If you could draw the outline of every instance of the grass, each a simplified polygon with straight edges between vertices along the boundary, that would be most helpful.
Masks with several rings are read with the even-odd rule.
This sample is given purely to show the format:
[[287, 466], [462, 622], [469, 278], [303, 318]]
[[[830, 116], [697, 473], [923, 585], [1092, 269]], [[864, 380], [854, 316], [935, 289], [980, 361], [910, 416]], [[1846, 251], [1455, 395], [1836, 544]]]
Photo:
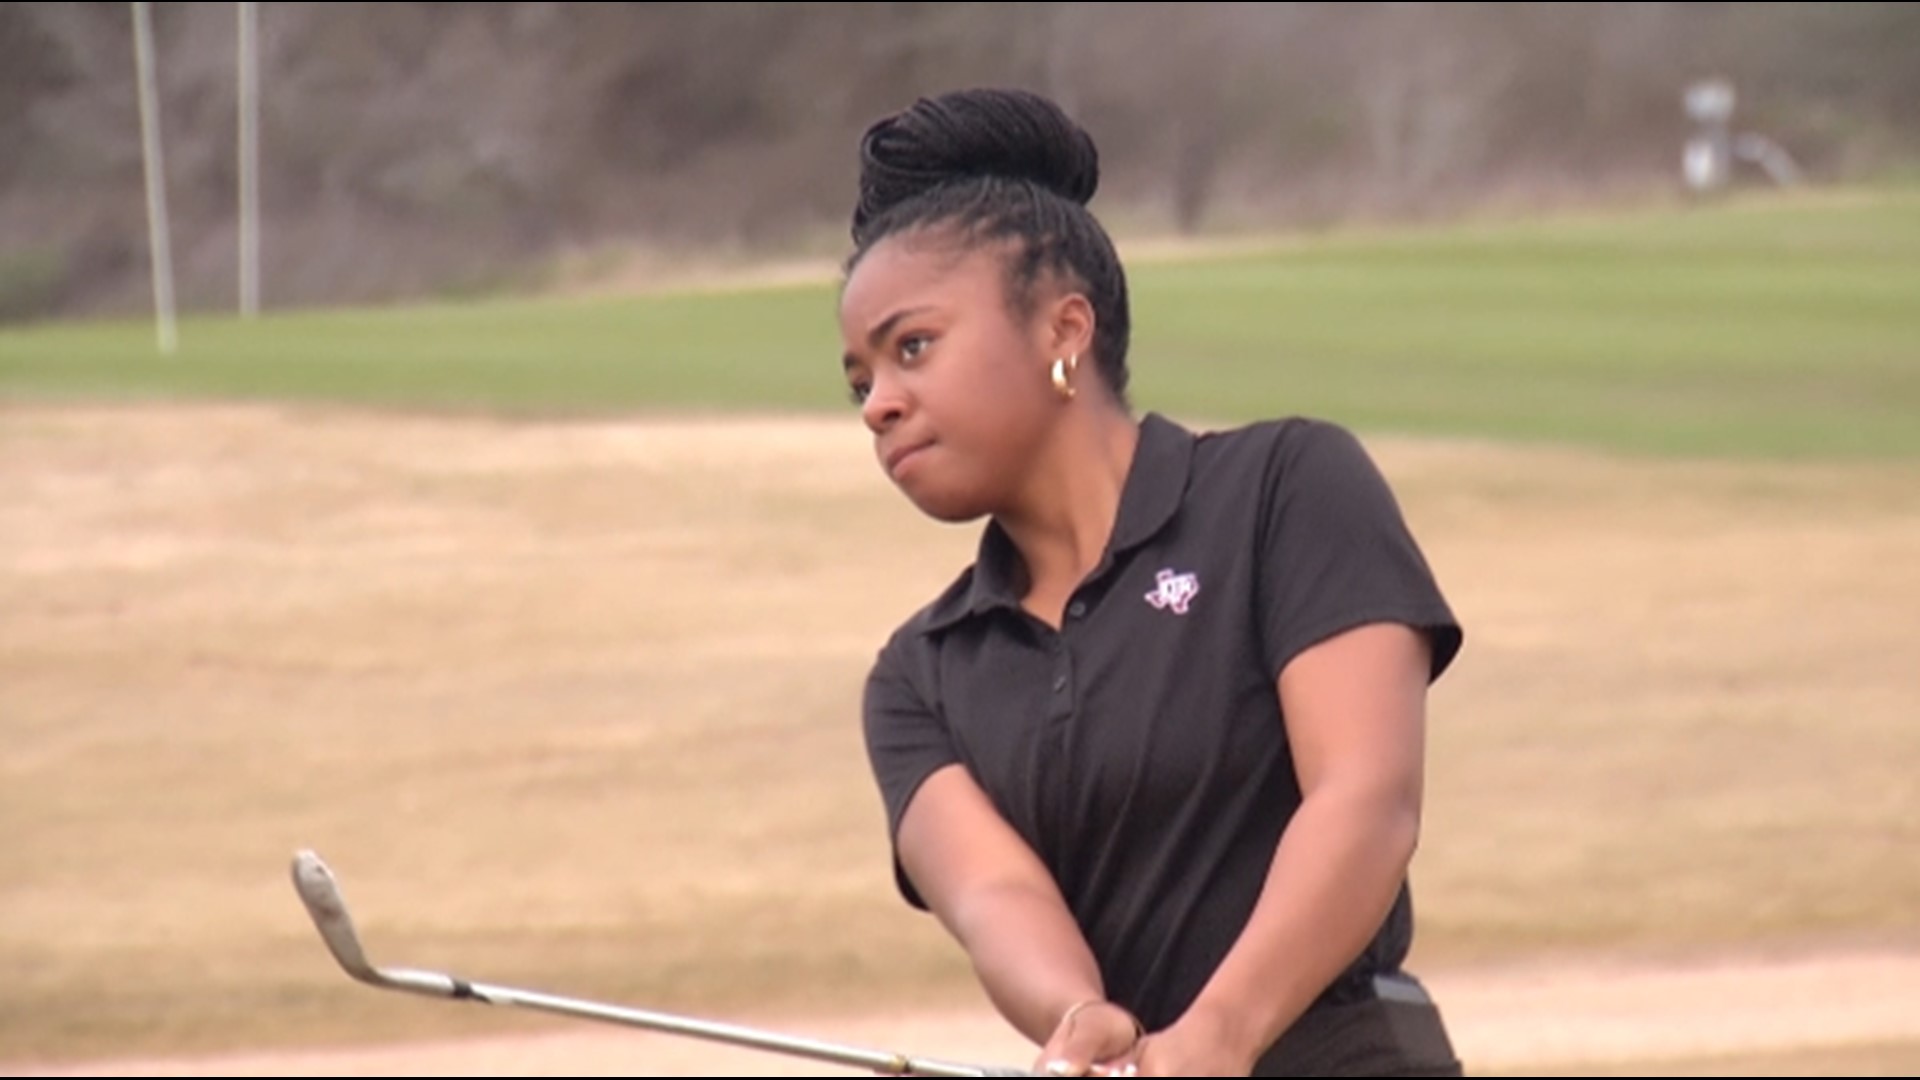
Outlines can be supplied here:
[[1250, 257], [1149, 271], [1140, 277], [1142, 347], [1162, 362], [1142, 369], [1142, 392], [1177, 409], [1210, 414], [1230, 403], [1235, 416], [1314, 411], [1380, 430], [1568, 442], [1662, 454], [1871, 455], [1920, 453], [1920, 248], [1920, 198], [1901, 196], [1862, 204], [1728, 209], [1632, 219], [1456, 230], [1323, 245], [1286, 257]]
[[[1231, 420], [1305, 411], [1381, 431], [1561, 442], [1645, 453], [1766, 457], [1920, 457], [1920, 230], [1920, 191], [1906, 190], [1766, 200], [1624, 217], [1338, 237], [1210, 258], [1143, 262], [1134, 269], [1136, 403], [1142, 407]], [[278, 314], [250, 324], [227, 318], [187, 319], [179, 355], [157, 357], [147, 324], [47, 325], [0, 331], [0, 401], [269, 400], [543, 416], [698, 410], [829, 410], [843, 407], [831, 287], [816, 285], [595, 300], [511, 300], [414, 308]]]
[[822, 409], [845, 396], [836, 385], [830, 303], [818, 289], [788, 289], [734, 294], [681, 295], [622, 301], [517, 301], [276, 315], [252, 324], [234, 319], [189, 319], [181, 327], [182, 350], [172, 358], [156, 355], [149, 325], [44, 326], [0, 334], [0, 392], [17, 400], [188, 400], [281, 401], [528, 415], [644, 410], [726, 409], [764, 405]]
[[[377, 960], [701, 1016], [976, 1000], [961, 959], [932, 923], [897, 902], [856, 726], [859, 685], [878, 641], [971, 553], [971, 531], [931, 527], [885, 487], [851, 424], [496, 424], [302, 409], [14, 410], [0, 430], [0, 955], [0, 1059], [37, 1060], [521, 1030], [534, 1022], [382, 996], [350, 984], [326, 956], [284, 876], [289, 853], [312, 845], [333, 861]], [[1469, 968], [1555, 950], [1714, 954], [1785, 942], [1909, 942], [1920, 875], [1911, 653], [1897, 644], [1920, 640], [1920, 492], [1914, 466], [1685, 466], [1492, 448], [1381, 446], [1382, 459], [1469, 630], [1468, 652], [1435, 692], [1428, 819], [1417, 869], [1421, 963]]]
[[[800, 434], [729, 421], [687, 426], [667, 413], [842, 410], [829, 288], [806, 286], [609, 300], [531, 300], [187, 321], [180, 355], [157, 358], [145, 324], [48, 325], [0, 330], [0, 873], [0, 1062], [500, 1030], [528, 1022], [353, 989], [325, 957], [283, 877], [286, 855], [311, 843], [335, 861], [376, 959], [696, 1013], [973, 998], [966, 971], [937, 929], [896, 903], [852, 717], [874, 643], [970, 555], [970, 532], [928, 527], [876, 478], [854, 418]], [[1721, 951], [1809, 939], [1911, 943], [1920, 877], [1912, 648], [1920, 610], [1920, 195], [1895, 193], [1729, 205], [1688, 213], [1326, 239], [1137, 268], [1137, 404], [1212, 420], [1311, 411], [1375, 430], [1598, 446], [1639, 460], [1491, 446], [1387, 447], [1384, 461], [1469, 631], [1467, 654], [1436, 692], [1429, 823], [1417, 870], [1424, 960], [1464, 966], [1551, 950]], [[271, 409], [39, 409], [36, 405], [265, 401]], [[1851, 1070], [1908, 1067], [1910, 1044], [1839, 1058]], [[644, 424], [491, 423], [636, 414]]]

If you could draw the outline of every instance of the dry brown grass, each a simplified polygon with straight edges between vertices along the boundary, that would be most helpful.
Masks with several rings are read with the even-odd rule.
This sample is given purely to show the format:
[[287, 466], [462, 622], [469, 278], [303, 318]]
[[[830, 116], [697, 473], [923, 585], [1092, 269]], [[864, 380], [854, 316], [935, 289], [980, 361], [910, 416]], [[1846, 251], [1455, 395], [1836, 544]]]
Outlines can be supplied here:
[[[0, 411], [0, 970], [0, 1062], [514, 1030], [535, 1023], [353, 989], [326, 958], [284, 876], [293, 849], [313, 845], [336, 865], [375, 959], [673, 1010], [806, 1010], [976, 1002], [963, 966], [933, 926], [895, 901], [854, 718], [861, 674], [884, 633], [970, 557], [973, 531], [928, 525], [883, 484], [853, 419], [516, 425], [304, 411], [205, 409]], [[1920, 893], [1920, 738], [1920, 469], [1681, 466], [1484, 446], [1374, 442], [1470, 631], [1460, 667], [1435, 692], [1430, 818], [1417, 872], [1424, 963], [1443, 969], [1586, 946], [1654, 954], [1826, 941], [1913, 944]]]

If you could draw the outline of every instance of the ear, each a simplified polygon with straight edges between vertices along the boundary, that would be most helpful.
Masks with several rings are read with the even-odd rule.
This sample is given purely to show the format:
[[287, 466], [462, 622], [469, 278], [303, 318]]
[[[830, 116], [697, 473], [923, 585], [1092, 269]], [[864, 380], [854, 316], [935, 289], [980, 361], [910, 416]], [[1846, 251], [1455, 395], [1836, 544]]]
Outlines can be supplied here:
[[1096, 322], [1095, 314], [1086, 296], [1082, 292], [1067, 290], [1045, 304], [1040, 330], [1043, 335], [1045, 354], [1049, 357], [1081, 356], [1084, 360], [1093, 347]]

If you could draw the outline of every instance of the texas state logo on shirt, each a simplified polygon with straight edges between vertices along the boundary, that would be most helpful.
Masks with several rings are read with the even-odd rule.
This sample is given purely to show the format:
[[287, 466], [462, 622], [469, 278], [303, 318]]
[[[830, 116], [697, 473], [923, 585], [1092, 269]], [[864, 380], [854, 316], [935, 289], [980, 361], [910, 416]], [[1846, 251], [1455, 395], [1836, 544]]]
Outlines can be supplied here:
[[1199, 581], [1196, 574], [1189, 572], [1179, 572], [1167, 567], [1156, 574], [1156, 588], [1145, 595], [1146, 601], [1156, 609], [1167, 610], [1179, 615], [1186, 615], [1194, 598], [1200, 590]]

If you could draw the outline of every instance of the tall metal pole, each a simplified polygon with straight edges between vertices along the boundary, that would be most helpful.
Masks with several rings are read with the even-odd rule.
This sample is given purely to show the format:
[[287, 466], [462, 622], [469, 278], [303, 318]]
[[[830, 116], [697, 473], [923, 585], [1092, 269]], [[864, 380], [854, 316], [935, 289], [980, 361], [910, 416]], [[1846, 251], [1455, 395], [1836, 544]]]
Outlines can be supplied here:
[[239, 2], [238, 7], [238, 79], [239, 277], [239, 303], [242, 317], [250, 318], [258, 314], [260, 306], [260, 214], [258, 157], [259, 129], [258, 3]]
[[164, 354], [172, 354], [177, 346], [175, 307], [157, 88], [150, 3], [134, 2], [132, 6], [141, 126], [149, 228], [150, 251], [159, 349]]

